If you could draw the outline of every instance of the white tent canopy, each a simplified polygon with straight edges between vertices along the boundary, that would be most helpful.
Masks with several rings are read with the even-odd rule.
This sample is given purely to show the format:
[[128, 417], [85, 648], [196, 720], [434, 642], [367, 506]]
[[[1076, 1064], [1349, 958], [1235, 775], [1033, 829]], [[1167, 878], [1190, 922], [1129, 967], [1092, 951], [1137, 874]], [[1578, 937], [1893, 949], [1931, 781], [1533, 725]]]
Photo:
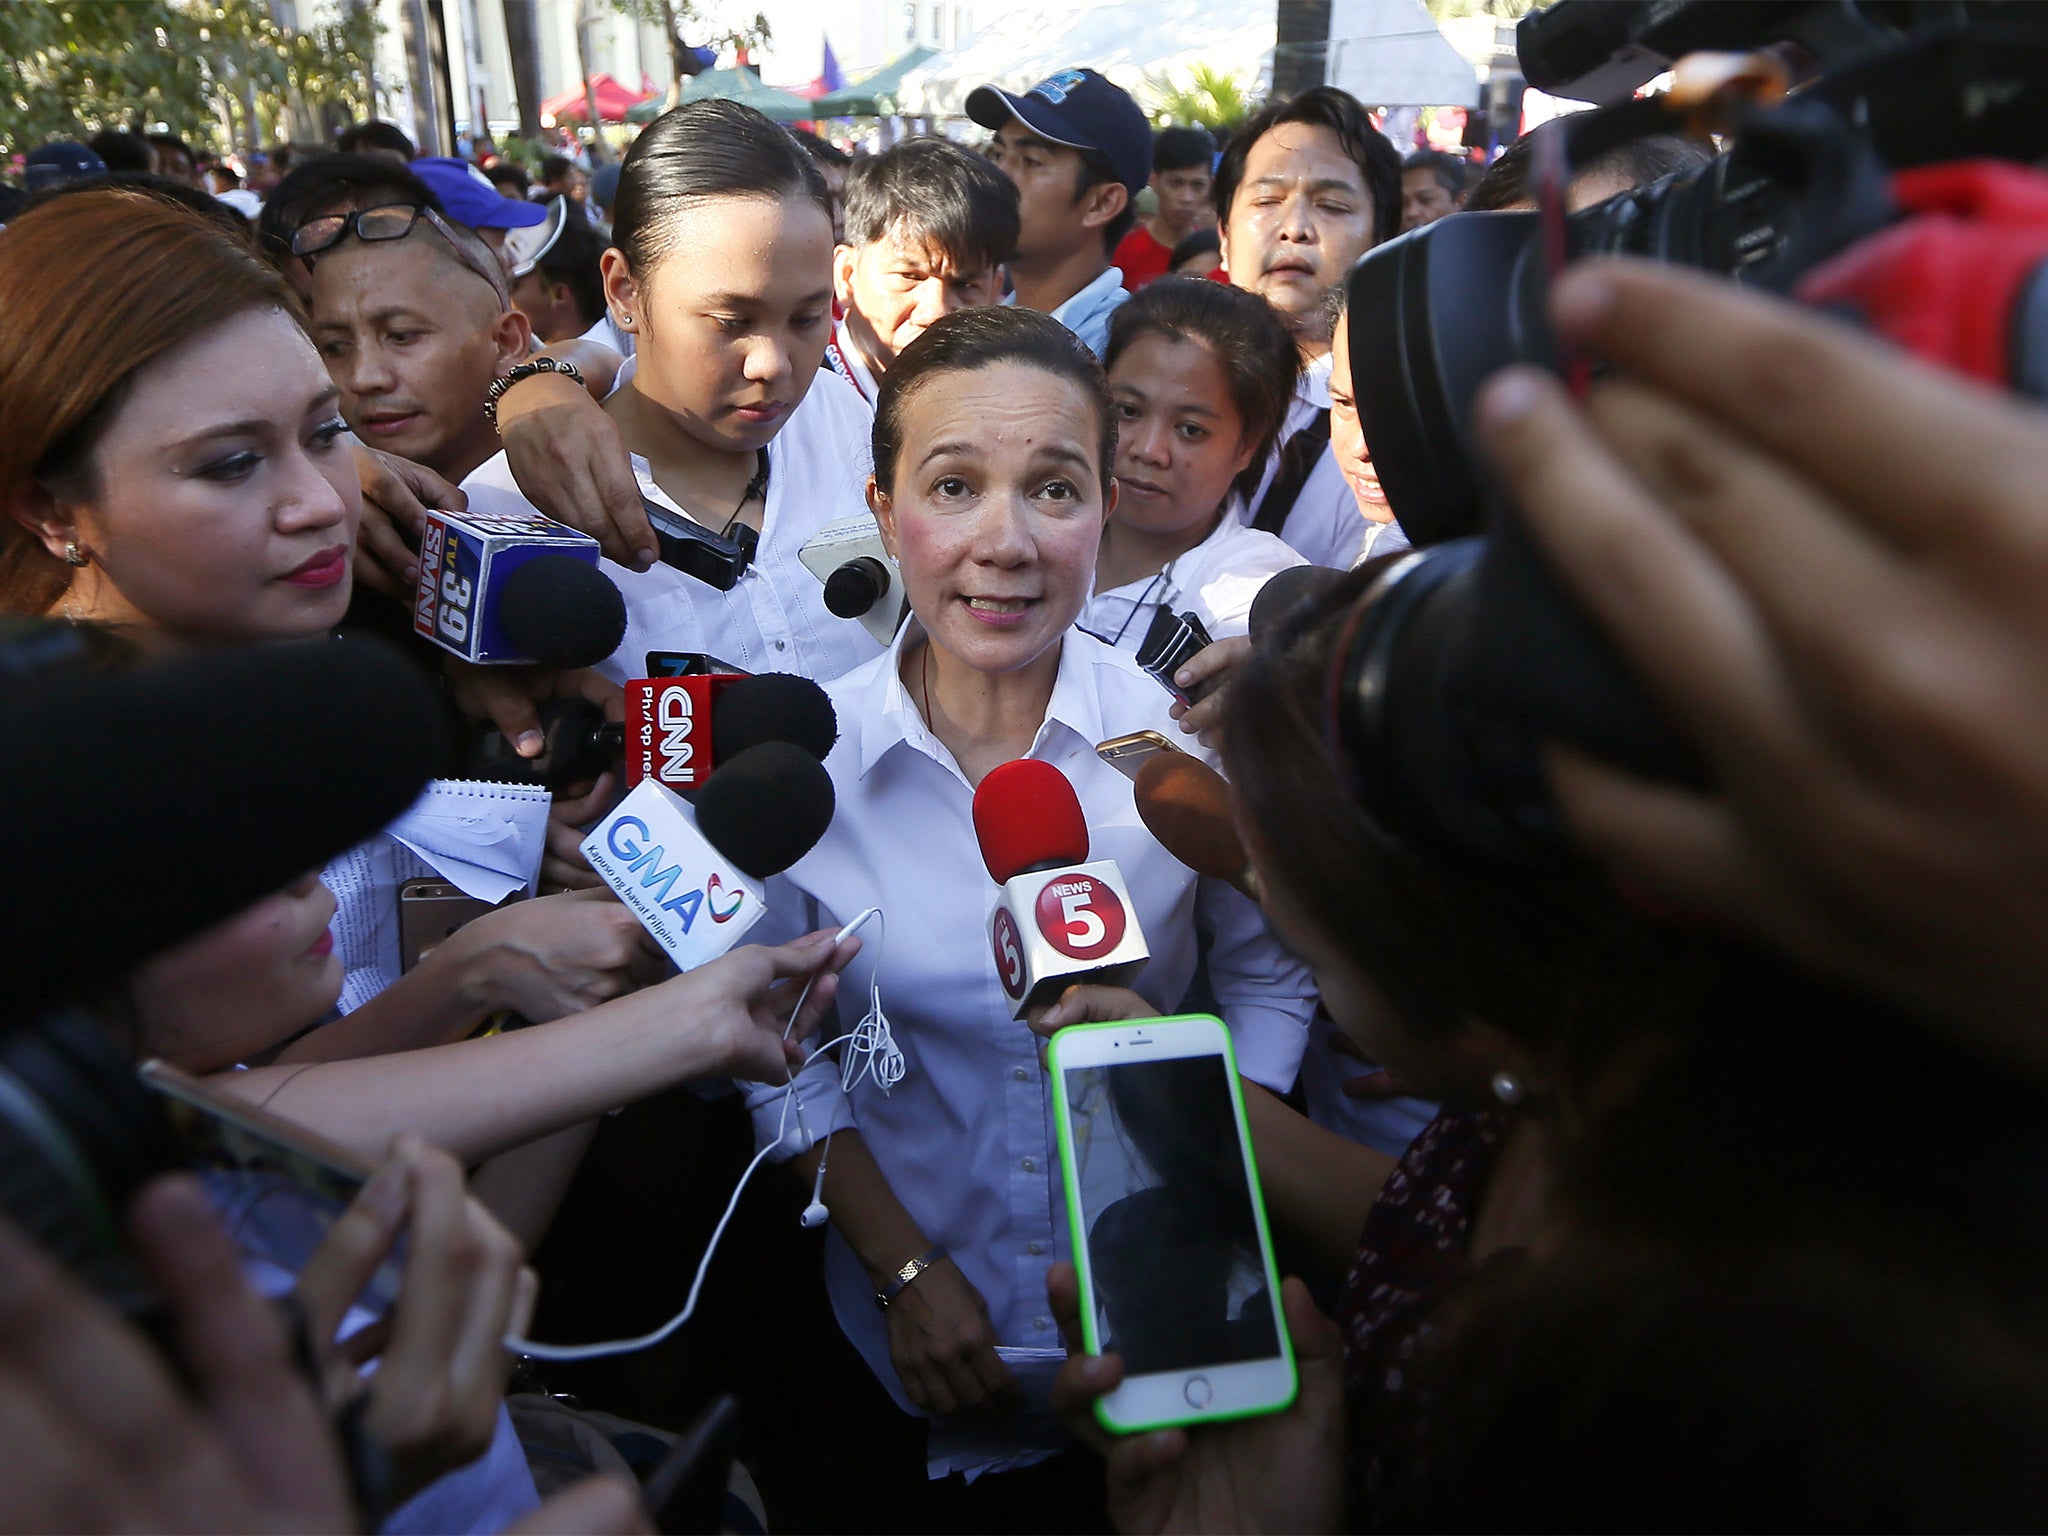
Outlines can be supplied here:
[[986, 83], [1018, 93], [1061, 69], [1085, 65], [1096, 69], [1145, 103], [1148, 75], [1181, 80], [1194, 65], [1205, 64], [1237, 77], [1249, 91], [1269, 80], [1275, 25], [1270, 5], [1247, 12], [1209, 0], [1123, 0], [1113, 4], [1009, 9], [954, 48], [935, 57], [905, 77], [899, 99], [903, 113], [922, 116], [963, 115], [967, 94]]
[[1421, 0], [1332, 0], [1330, 44], [1325, 79], [1372, 106], [1472, 106], [1478, 102], [1478, 73], [1436, 26]]
[[[1022, 7], [1006, 11], [957, 46], [932, 58], [904, 78], [899, 100], [905, 114], [938, 117], [964, 114], [966, 95], [985, 83], [1017, 92], [1066, 67], [1093, 66], [1149, 106], [1153, 80], [1184, 82], [1197, 64], [1236, 76], [1248, 94], [1262, 94], [1270, 84], [1275, 28], [1271, 3], [1244, 9], [1208, 0], [1112, 0], [1101, 4]], [[1472, 105], [1477, 99], [1476, 73], [1437, 28], [1420, 0], [1332, 0], [1327, 79], [1371, 106]]]

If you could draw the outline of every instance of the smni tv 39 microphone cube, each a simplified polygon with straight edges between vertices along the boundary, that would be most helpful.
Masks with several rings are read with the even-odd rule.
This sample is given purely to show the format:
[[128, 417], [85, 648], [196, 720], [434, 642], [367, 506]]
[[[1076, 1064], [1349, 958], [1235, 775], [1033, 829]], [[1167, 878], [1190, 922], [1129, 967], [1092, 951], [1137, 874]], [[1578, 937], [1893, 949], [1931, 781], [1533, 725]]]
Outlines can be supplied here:
[[1102, 860], [1013, 877], [1002, 888], [989, 922], [990, 942], [999, 980], [1019, 1020], [1031, 1008], [1053, 1002], [1071, 985], [1083, 983], [1125, 987], [1136, 977], [1149, 960], [1149, 951], [1119, 869], [1113, 861]]
[[596, 567], [601, 554], [598, 540], [537, 513], [465, 514], [429, 508], [423, 525], [414, 619], [416, 633], [474, 664], [520, 663], [535, 660], [507, 634], [496, 598], [520, 568], [540, 558], [565, 556]]
[[726, 953], [765, 914], [764, 888], [717, 851], [698, 829], [689, 804], [656, 781], [643, 781], [597, 826], [581, 846], [592, 867], [683, 972]]

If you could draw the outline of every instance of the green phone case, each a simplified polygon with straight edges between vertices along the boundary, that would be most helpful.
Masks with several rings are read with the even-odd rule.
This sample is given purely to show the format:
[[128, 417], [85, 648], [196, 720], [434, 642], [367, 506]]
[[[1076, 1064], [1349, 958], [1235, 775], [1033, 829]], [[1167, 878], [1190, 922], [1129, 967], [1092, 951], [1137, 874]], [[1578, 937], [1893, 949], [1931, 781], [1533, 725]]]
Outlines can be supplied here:
[[[1228, 1029], [1212, 1015], [1183, 1015], [1167, 1018], [1072, 1026], [1055, 1033], [1047, 1048], [1047, 1062], [1054, 1093], [1055, 1124], [1073, 1255], [1079, 1281], [1083, 1340], [1089, 1354], [1101, 1353], [1087, 1243], [1073, 1151], [1069, 1108], [1060, 1057], [1062, 1042], [1095, 1033], [1140, 1025], [1173, 1023], [1186, 1019], [1207, 1019], [1219, 1026], [1238, 1137], [1246, 1158], [1252, 1204], [1267, 1283], [1277, 1311], [1280, 1288], [1256, 1161], [1247, 1125], [1238, 1070]], [[1281, 1401], [1255, 1408], [1212, 1412], [1199, 1411], [1142, 1423], [1119, 1423], [1109, 1416], [1101, 1399], [1095, 1403], [1096, 1418], [1111, 1433], [1126, 1434], [1247, 1418], [1280, 1411], [1292, 1406], [1299, 1389], [1298, 1372], [1284, 1317], [1279, 1315], [1277, 1333], [1289, 1383]]]

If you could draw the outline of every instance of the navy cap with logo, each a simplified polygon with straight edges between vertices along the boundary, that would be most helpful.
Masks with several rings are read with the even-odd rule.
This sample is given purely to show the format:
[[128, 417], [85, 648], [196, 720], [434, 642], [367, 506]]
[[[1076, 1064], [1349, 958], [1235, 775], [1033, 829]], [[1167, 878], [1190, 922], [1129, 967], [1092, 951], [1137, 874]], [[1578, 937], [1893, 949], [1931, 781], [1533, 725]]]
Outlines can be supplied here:
[[23, 180], [28, 191], [35, 192], [76, 180], [107, 175], [107, 167], [101, 156], [85, 145], [72, 141], [60, 140], [46, 143], [28, 152], [24, 160]]
[[477, 167], [457, 157], [422, 157], [411, 161], [408, 168], [432, 189], [450, 220], [473, 229], [492, 228], [507, 229], [522, 228], [542, 224], [548, 217], [547, 209], [521, 200], [508, 199]]
[[983, 127], [1000, 130], [1016, 119], [1040, 137], [1062, 146], [1099, 152], [1133, 196], [1147, 184], [1151, 173], [1152, 132], [1143, 112], [1128, 93], [1092, 69], [1063, 70], [1015, 95], [992, 86], [978, 87], [965, 103], [968, 116]]

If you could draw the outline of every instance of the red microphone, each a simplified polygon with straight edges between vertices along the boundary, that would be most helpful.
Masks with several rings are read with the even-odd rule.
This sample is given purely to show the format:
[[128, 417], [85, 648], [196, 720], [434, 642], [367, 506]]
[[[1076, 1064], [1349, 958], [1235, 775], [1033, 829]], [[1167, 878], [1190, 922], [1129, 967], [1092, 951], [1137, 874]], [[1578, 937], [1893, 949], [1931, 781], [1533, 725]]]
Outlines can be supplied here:
[[1113, 860], [1088, 861], [1090, 840], [1078, 797], [1066, 777], [1050, 764], [1024, 758], [1001, 765], [985, 776], [973, 799], [973, 819], [984, 863], [1002, 890], [990, 919], [990, 942], [1000, 981], [1018, 1019], [1031, 1008], [1055, 1001], [1071, 985], [1083, 982], [1122, 986], [1137, 977], [1150, 955], [1121, 875]]

